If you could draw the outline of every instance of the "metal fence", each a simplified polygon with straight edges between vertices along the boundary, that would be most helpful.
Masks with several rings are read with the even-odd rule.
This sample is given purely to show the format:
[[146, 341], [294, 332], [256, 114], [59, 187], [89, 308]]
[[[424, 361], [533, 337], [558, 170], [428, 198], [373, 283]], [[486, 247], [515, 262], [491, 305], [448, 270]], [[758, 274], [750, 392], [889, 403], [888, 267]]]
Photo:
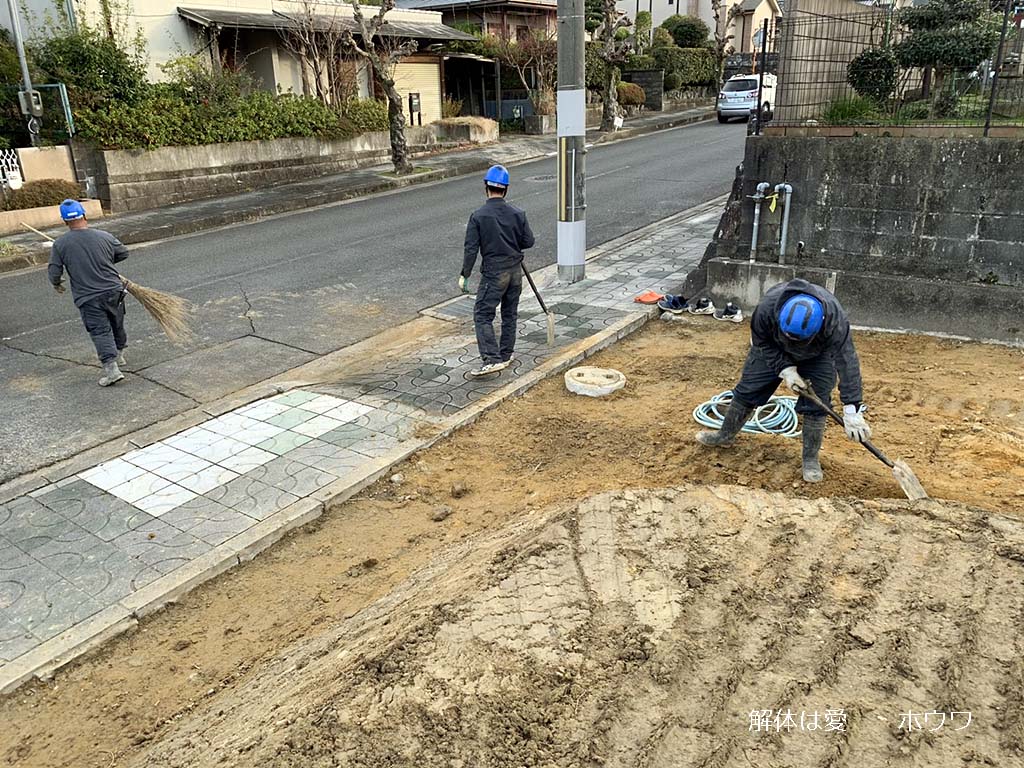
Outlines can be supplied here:
[[780, 126], [810, 125], [855, 126], [1024, 126], [1024, 75], [1019, 54], [1022, 31], [1011, 25], [1001, 43], [1001, 54], [971, 70], [945, 71], [902, 67], [889, 52], [909, 34], [892, 8], [878, 8], [850, 14], [799, 12], [780, 21], [779, 89], [773, 124]]

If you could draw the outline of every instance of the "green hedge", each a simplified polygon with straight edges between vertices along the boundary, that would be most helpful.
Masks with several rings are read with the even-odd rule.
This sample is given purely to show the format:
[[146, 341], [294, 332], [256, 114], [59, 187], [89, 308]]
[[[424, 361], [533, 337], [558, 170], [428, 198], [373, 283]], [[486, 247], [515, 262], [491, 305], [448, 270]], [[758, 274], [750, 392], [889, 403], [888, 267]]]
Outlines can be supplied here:
[[608, 63], [600, 56], [601, 43], [595, 42], [587, 42], [585, 49], [585, 82], [587, 90], [599, 91], [603, 90], [607, 73]]
[[717, 79], [717, 67], [713, 51], [706, 48], [680, 48], [676, 46], [667, 46], [654, 49], [652, 53], [657, 65], [667, 73], [679, 74], [680, 86], [705, 85], [714, 83]]
[[342, 111], [343, 115], [358, 132], [383, 131], [389, 131], [388, 107], [386, 101], [353, 99], [346, 104]]
[[351, 123], [315, 99], [288, 95], [276, 97], [270, 93], [257, 91], [222, 106], [184, 102], [168, 89], [154, 88], [150, 98], [133, 105], [111, 100], [103, 109], [79, 111], [75, 117], [80, 138], [91, 141], [105, 149], [151, 149], [166, 146], [196, 145], [293, 137], [347, 138], [357, 133]]
[[641, 106], [645, 103], [646, 97], [644, 90], [638, 85], [630, 83], [619, 83], [617, 93], [618, 102], [624, 106]]
[[19, 189], [8, 191], [4, 200], [0, 200], [0, 210], [13, 211], [47, 206], [58, 205], [66, 199], [77, 199], [81, 194], [81, 189], [78, 184], [60, 179], [45, 179], [27, 182]]

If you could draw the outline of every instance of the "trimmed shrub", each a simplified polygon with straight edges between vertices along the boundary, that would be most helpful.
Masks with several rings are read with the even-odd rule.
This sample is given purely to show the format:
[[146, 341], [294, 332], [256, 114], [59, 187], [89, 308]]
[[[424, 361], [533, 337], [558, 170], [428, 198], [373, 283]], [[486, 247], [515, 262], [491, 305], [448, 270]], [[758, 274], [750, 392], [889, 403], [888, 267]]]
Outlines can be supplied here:
[[346, 103], [342, 110], [343, 115], [359, 132], [385, 131], [389, 130], [388, 107], [386, 101], [369, 99], [365, 100], [353, 99]]
[[676, 45], [682, 48], [696, 48], [706, 45], [710, 34], [710, 30], [706, 23], [694, 16], [676, 14], [666, 19], [661, 26], [670, 33]]
[[80, 136], [106, 149], [158, 148], [164, 146], [196, 145], [293, 137], [345, 138], [356, 134], [352, 124], [316, 99], [287, 95], [276, 97], [268, 92], [258, 91], [221, 106], [187, 103], [165, 89], [156, 89], [153, 97], [135, 105], [112, 102], [101, 110], [85, 110], [76, 115]]
[[653, 54], [659, 68], [667, 73], [674, 73], [679, 75], [681, 85], [707, 85], [715, 82], [717, 78], [717, 65], [713, 51], [706, 48], [680, 48], [675, 46], [654, 49]]
[[58, 205], [66, 199], [77, 199], [81, 194], [81, 189], [78, 184], [58, 179], [45, 179], [25, 183], [21, 189], [7, 192], [2, 210], [20, 210], [39, 207]]
[[847, 81], [859, 95], [875, 99], [880, 102], [887, 100], [895, 89], [897, 78], [897, 63], [895, 55], [889, 49], [865, 49], [854, 57], [848, 66]]
[[646, 97], [644, 90], [638, 85], [631, 83], [619, 83], [617, 94], [618, 102], [624, 106], [641, 106], [645, 103]]
[[664, 92], [670, 92], [678, 90], [683, 86], [681, 75], [675, 72], [670, 72], [665, 75], [664, 80]]
[[585, 67], [586, 89], [594, 91], [602, 91], [604, 87], [608, 64], [600, 55], [601, 43], [595, 42], [587, 42], [585, 48]]
[[644, 70], [654, 70], [659, 68], [657, 61], [654, 56], [646, 55], [634, 55], [628, 57], [625, 64], [625, 69]]
[[652, 49], [662, 48], [675, 45], [675, 43], [670, 32], [662, 27], [659, 27], [653, 30]]

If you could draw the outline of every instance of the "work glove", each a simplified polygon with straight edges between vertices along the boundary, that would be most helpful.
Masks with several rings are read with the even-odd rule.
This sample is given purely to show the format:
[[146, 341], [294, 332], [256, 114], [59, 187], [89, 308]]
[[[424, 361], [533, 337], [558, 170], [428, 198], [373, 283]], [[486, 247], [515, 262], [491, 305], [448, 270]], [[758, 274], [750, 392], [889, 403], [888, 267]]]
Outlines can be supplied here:
[[788, 387], [795, 392], [799, 393], [810, 389], [810, 384], [799, 374], [796, 366], [789, 366], [781, 370], [779, 376]]
[[468, 279], [467, 277], [460, 275], [458, 279], [458, 284], [461, 292], [465, 293], [469, 293]]
[[62, 282], [54, 285], [54, 289], [57, 293], [61, 294], [65, 293], [66, 289]]
[[864, 409], [863, 405], [848, 404], [844, 406], [843, 421], [845, 431], [849, 439], [859, 442], [863, 442], [870, 439], [872, 432], [863, 414]]

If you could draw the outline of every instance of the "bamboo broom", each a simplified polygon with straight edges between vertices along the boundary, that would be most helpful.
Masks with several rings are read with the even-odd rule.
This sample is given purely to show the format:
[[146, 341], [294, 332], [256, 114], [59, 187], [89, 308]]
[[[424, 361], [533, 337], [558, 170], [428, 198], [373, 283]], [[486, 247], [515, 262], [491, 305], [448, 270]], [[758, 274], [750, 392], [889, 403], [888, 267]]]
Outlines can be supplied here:
[[[172, 343], [183, 344], [195, 337], [191, 326], [191, 321], [194, 311], [193, 305], [186, 299], [137, 284], [119, 274], [126, 291], [135, 298], [159, 325], [164, 333]], [[53, 243], [53, 238], [23, 222], [23, 226]]]

